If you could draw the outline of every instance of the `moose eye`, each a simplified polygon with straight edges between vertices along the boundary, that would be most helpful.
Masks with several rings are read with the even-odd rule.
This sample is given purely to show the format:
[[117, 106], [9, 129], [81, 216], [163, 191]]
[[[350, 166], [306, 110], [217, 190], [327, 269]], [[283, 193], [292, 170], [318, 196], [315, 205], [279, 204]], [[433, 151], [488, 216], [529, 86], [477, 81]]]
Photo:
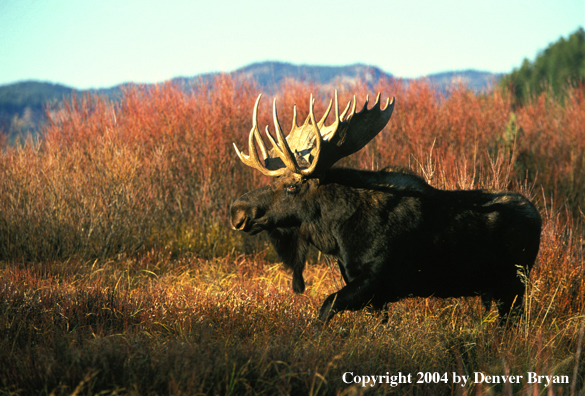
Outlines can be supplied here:
[[286, 192], [290, 194], [296, 194], [299, 190], [300, 189], [298, 185], [294, 184], [296, 185], [287, 185], [285, 188]]

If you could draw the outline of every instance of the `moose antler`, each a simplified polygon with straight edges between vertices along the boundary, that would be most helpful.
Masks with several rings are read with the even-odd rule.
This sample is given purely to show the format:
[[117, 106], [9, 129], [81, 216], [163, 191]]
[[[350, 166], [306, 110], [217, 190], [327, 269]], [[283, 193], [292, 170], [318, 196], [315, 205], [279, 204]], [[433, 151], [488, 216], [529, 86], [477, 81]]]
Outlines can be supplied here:
[[[325, 121], [330, 112], [332, 105], [331, 100], [325, 113], [319, 122], [315, 122], [314, 109], [314, 99], [311, 94], [309, 114], [302, 126], [298, 126], [296, 122], [296, 105], [294, 108], [292, 126], [289, 135], [285, 138], [279, 123], [276, 109], [276, 98], [273, 102], [273, 117], [277, 141], [271, 135], [267, 125], [266, 134], [273, 147], [268, 152], [259, 131], [257, 122], [258, 106], [262, 95], [260, 94], [255, 103], [253, 114], [253, 125], [248, 139], [249, 155], [240, 152], [234, 143], [236, 153], [243, 163], [256, 169], [268, 176], [280, 176], [288, 169], [301, 177], [308, 178], [321, 173], [329, 168], [339, 160], [360, 150], [386, 126], [392, 114], [394, 106], [394, 98], [387, 100], [385, 108], [381, 111], [378, 93], [375, 104], [371, 109], [367, 109], [369, 97], [367, 96], [362, 110], [356, 113], [356, 99], [354, 95], [351, 111], [348, 113], [352, 101], [349, 102], [340, 116], [337, 94], [335, 90], [335, 121], [330, 125], [325, 127]], [[256, 144], [258, 145], [264, 164], [259, 159]]]

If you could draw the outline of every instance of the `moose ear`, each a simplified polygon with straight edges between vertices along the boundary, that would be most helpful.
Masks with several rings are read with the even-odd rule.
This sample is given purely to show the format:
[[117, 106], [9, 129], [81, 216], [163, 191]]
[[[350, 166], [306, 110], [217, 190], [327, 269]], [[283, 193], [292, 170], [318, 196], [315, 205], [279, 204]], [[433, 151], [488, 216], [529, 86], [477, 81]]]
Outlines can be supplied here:
[[309, 179], [307, 179], [311, 186], [316, 188], [322, 184], [322, 181], [325, 176], [324, 172], [319, 174], [314, 175]]

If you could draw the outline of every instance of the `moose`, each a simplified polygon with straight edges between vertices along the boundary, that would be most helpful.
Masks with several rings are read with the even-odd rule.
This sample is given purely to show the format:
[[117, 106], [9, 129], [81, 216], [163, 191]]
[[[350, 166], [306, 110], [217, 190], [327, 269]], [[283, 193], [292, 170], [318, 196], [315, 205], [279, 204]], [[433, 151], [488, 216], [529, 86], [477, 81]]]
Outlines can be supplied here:
[[303, 272], [310, 245], [336, 259], [345, 284], [340, 290], [328, 296], [320, 308], [318, 319], [326, 324], [338, 311], [359, 310], [368, 306], [381, 311], [387, 304], [408, 297], [454, 297], [479, 296], [486, 311], [496, 301], [500, 320], [521, 312], [525, 285], [518, 269], [531, 270], [539, 249], [542, 222], [539, 212], [527, 198], [517, 193], [488, 190], [442, 190], [433, 187], [412, 171], [394, 167], [371, 171], [332, 167], [337, 161], [360, 150], [386, 126], [393, 112], [395, 101], [388, 98], [382, 110], [379, 93], [373, 107], [368, 110], [368, 96], [361, 111], [356, 112], [356, 96], [340, 115], [336, 91], [334, 101], [334, 122], [325, 126], [333, 100], [320, 120], [315, 122], [314, 100], [311, 94], [308, 116], [302, 125], [298, 127], [295, 104], [291, 132], [285, 138], [278, 119], [275, 99], [273, 103], [273, 116], [276, 140], [266, 125], [266, 134], [273, 148], [268, 149], [258, 129], [258, 107], [262, 94], [258, 96], [253, 111], [253, 124], [248, 138], [249, 154], [244, 154], [233, 144], [237, 155], [244, 164], [274, 178], [271, 184], [246, 193], [234, 201], [230, 209], [232, 229], [254, 235], [265, 230], [281, 261], [293, 272], [292, 289], [301, 294], [305, 289]]

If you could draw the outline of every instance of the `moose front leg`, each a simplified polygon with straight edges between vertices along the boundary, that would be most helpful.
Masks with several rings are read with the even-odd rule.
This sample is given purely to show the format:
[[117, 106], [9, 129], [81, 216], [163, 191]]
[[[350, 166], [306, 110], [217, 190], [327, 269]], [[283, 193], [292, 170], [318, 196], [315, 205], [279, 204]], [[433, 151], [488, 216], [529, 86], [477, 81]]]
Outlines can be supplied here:
[[298, 294], [302, 294], [305, 290], [305, 284], [303, 276], [303, 268], [296, 267], [293, 272], [293, 276], [292, 285], [293, 291]]
[[349, 283], [337, 292], [327, 297], [320, 309], [319, 318], [321, 322], [326, 323], [338, 312], [346, 310], [359, 310], [371, 303], [377, 308], [376, 293], [379, 285], [379, 281], [371, 275], [367, 276], [360, 276]]
[[279, 257], [287, 267], [293, 270], [292, 287], [295, 293], [300, 294], [305, 291], [305, 283], [303, 277], [303, 273], [305, 266], [308, 249], [308, 244], [305, 239], [300, 234], [300, 230], [295, 228], [289, 229], [277, 229], [273, 230], [269, 233], [269, 237]]

